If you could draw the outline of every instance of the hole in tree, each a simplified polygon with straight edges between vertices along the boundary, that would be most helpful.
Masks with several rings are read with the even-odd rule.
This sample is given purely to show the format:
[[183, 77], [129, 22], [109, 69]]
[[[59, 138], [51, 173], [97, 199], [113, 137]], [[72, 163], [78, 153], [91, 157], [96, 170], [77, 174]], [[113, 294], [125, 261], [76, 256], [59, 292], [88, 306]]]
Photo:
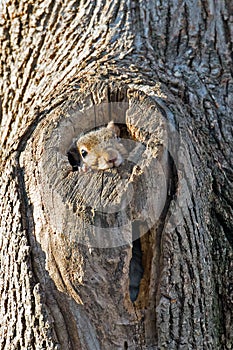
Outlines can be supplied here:
[[67, 153], [68, 160], [71, 166], [73, 171], [78, 171], [78, 169], [80, 165], [80, 156], [76, 146], [75, 143], [73, 143], [68, 150]]
[[128, 348], [128, 344], [126, 340], [124, 343], [124, 350], [127, 350]]
[[131, 301], [137, 303], [137, 307], [142, 308], [147, 307], [149, 299], [149, 293], [151, 273], [151, 267], [153, 255], [153, 247], [155, 239], [155, 228], [149, 229], [146, 223], [138, 220], [132, 223], [132, 237], [133, 241], [132, 252], [132, 257], [130, 262], [129, 271], [129, 289], [130, 297]]
[[136, 301], [136, 300], [138, 296], [140, 284], [143, 275], [144, 269], [142, 263], [142, 253], [140, 235], [140, 222], [137, 221], [132, 223], [132, 238], [133, 242], [132, 253], [132, 257], [130, 262], [129, 271], [129, 279], [130, 281], [129, 286], [130, 298], [132, 302]]

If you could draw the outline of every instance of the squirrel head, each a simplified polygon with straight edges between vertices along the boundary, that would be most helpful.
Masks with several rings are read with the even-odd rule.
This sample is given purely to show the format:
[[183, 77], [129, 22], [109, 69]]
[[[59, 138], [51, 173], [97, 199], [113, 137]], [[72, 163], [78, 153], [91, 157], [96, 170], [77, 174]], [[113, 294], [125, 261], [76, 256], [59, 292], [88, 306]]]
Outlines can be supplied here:
[[76, 147], [80, 156], [83, 171], [87, 171], [89, 169], [100, 170], [104, 170], [119, 166], [122, 164], [127, 153], [124, 147], [119, 138], [120, 133], [120, 129], [111, 120], [107, 126], [94, 131], [92, 131], [80, 137], [76, 142]]

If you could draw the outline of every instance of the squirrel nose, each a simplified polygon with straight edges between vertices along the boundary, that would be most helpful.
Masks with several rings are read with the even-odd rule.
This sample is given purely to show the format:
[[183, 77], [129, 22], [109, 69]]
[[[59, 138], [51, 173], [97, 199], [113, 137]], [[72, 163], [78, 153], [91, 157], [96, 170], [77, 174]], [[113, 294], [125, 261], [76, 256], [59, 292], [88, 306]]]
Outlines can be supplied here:
[[117, 150], [113, 149], [107, 149], [101, 156], [99, 159], [99, 161], [98, 168], [103, 170], [112, 168], [117, 167], [122, 163], [122, 158], [120, 154]]
[[108, 149], [106, 153], [106, 155], [105, 159], [108, 164], [113, 164], [114, 166], [114, 164], [117, 160], [118, 159], [118, 155], [116, 150]]
[[116, 162], [117, 158], [116, 157], [114, 158], [110, 159], [109, 158], [108, 163], [113, 163], [114, 164]]

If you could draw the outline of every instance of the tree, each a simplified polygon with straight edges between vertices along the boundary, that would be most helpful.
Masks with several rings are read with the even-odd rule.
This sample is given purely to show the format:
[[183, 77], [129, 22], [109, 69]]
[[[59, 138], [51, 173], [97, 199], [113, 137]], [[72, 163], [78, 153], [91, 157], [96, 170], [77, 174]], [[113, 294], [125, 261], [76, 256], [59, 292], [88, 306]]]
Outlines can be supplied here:
[[[3, 0], [1, 4], [1, 209], [1, 349], [232, 349], [232, 284], [232, 132], [232, 6], [229, 1], [188, 1], [165, 0], [161, 2], [151, 1], [47, 1]], [[131, 157], [120, 169], [107, 172], [88, 173], [82, 176], [75, 170], [73, 160], [67, 154], [73, 138], [82, 131], [106, 124], [111, 117], [117, 121], [126, 140], [130, 140]]]

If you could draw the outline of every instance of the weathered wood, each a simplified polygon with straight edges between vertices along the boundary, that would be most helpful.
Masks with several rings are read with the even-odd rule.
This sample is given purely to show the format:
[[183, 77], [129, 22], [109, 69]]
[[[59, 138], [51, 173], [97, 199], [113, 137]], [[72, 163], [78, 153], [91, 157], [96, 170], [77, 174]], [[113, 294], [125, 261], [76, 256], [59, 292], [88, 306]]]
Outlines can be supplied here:
[[[227, 1], [178, 1], [174, 0], [135, 2], [49, 1], [9, 1], [1, 2], [0, 24], [1, 60], [0, 70], [1, 168], [1, 268], [0, 349], [7, 349], [229, 349], [233, 348], [232, 319], [232, 122], [233, 92], [231, 51], [232, 47], [232, 4]], [[81, 174], [72, 171], [67, 152], [73, 140], [82, 132], [105, 124], [113, 118], [121, 127], [129, 155], [122, 167], [110, 171]]]

